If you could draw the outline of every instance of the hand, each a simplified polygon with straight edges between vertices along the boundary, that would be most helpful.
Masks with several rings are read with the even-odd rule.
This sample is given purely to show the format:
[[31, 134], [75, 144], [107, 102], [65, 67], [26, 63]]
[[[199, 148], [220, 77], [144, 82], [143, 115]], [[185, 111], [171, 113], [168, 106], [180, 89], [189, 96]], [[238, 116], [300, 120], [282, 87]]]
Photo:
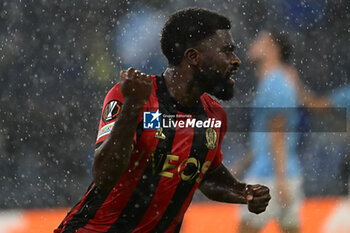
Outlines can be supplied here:
[[139, 105], [143, 107], [145, 105], [149, 98], [151, 94], [153, 87], [153, 80], [150, 76], [143, 73], [139, 73], [141, 72], [133, 68], [129, 68], [126, 72], [125, 70], [121, 72], [121, 77], [120, 86], [124, 99], [125, 102], [129, 102], [134, 105]]
[[248, 209], [249, 211], [254, 213], [257, 214], [261, 213], [265, 211], [269, 201], [270, 201], [271, 197], [269, 193], [270, 192], [268, 187], [261, 185], [258, 184], [254, 185], [246, 185], [245, 191], [244, 193], [247, 201]]

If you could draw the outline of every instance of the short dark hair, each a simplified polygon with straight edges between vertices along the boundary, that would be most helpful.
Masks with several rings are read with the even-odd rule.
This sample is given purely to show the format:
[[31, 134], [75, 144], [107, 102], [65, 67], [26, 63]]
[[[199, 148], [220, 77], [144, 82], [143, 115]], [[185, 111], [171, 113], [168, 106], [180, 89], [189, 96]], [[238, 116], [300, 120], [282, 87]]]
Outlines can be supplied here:
[[226, 17], [215, 12], [201, 8], [185, 8], [171, 15], [163, 27], [160, 41], [163, 54], [167, 57], [169, 65], [177, 65], [181, 63], [186, 49], [194, 47], [203, 40], [215, 34], [218, 29], [230, 29], [231, 25], [230, 20]]
[[293, 50], [292, 45], [290, 42], [290, 40], [286, 32], [283, 31], [281, 32], [275, 30], [271, 30], [270, 35], [273, 41], [279, 46], [281, 58], [283, 62], [288, 63], [290, 62], [290, 58], [292, 51]]

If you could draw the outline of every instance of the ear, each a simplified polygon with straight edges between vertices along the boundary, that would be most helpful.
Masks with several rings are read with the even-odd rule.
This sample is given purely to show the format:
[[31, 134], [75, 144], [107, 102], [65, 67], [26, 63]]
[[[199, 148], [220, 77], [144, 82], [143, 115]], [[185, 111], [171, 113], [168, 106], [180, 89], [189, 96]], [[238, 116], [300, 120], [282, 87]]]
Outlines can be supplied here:
[[201, 56], [200, 52], [196, 49], [192, 48], [188, 48], [184, 53], [184, 57], [187, 62], [189, 65], [196, 66], [200, 65]]

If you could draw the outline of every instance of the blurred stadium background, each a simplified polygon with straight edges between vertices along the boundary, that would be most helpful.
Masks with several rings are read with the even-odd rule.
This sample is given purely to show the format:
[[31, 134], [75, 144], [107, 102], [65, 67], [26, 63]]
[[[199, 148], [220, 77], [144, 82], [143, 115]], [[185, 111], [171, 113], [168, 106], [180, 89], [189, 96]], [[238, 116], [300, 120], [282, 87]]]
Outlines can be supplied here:
[[[247, 46], [262, 29], [276, 29], [287, 32], [294, 44], [293, 63], [297, 68], [304, 85], [320, 96], [331, 94], [336, 88], [349, 85], [350, 59], [350, 2], [346, 0], [211, 0], [207, 1], [187, 0], [114, 1], [110, 0], [80, 1], [49, 0], [1, 0], [0, 8], [0, 232], [8, 233], [29, 232], [51, 232], [59, 223], [69, 207], [78, 201], [92, 179], [90, 171], [102, 102], [106, 93], [119, 79], [119, 72], [123, 69], [133, 66], [147, 73], [158, 74], [165, 68], [166, 64], [159, 47], [159, 32], [168, 15], [178, 9], [189, 6], [198, 6], [216, 10], [232, 19], [232, 35], [239, 47], [237, 54], [243, 62], [236, 83], [240, 91], [235, 100], [223, 104], [227, 107], [248, 106], [253, 96], [256, 85], [254, 68], [247, 59]], [[350, 232], [350, 226], [345, 216], [350, 216], [349, 191], [350, 152], [349, 137], [346, 133], [329, 132], [302, 134], [299, 153], [303, 168], [305, 202], [300, 212], [302, 219], [302, 232]], [[235, 206], [213, 204], [198, 194], [186, 217], [183, 232], [212, 232], [207, 220], [213, 220], [218, 232], [235, 232], [239, 213]], [[226, 153], [225, 162], [229, 167], [243, 154], [248, 145], [247, 133], [232, 132], [227, 135], [223, 148]], [[269, 232], [279, 232], [276, 224], [272, 223], [263, 230]]]

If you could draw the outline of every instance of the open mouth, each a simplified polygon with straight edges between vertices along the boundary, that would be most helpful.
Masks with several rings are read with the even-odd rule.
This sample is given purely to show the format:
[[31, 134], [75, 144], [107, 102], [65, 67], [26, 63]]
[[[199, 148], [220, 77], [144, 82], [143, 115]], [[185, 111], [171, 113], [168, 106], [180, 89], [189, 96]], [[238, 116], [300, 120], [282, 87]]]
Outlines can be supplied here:
[[229, 74], [229, 79], [233, 79], [233, 78], [237, 73], [239, 71], [234, 71]]
[[238, 71], [237, 67], [231, 67], [229, 71], [227, 72], [226, 79], [233, 79], [234, 77], [238, 72]]

